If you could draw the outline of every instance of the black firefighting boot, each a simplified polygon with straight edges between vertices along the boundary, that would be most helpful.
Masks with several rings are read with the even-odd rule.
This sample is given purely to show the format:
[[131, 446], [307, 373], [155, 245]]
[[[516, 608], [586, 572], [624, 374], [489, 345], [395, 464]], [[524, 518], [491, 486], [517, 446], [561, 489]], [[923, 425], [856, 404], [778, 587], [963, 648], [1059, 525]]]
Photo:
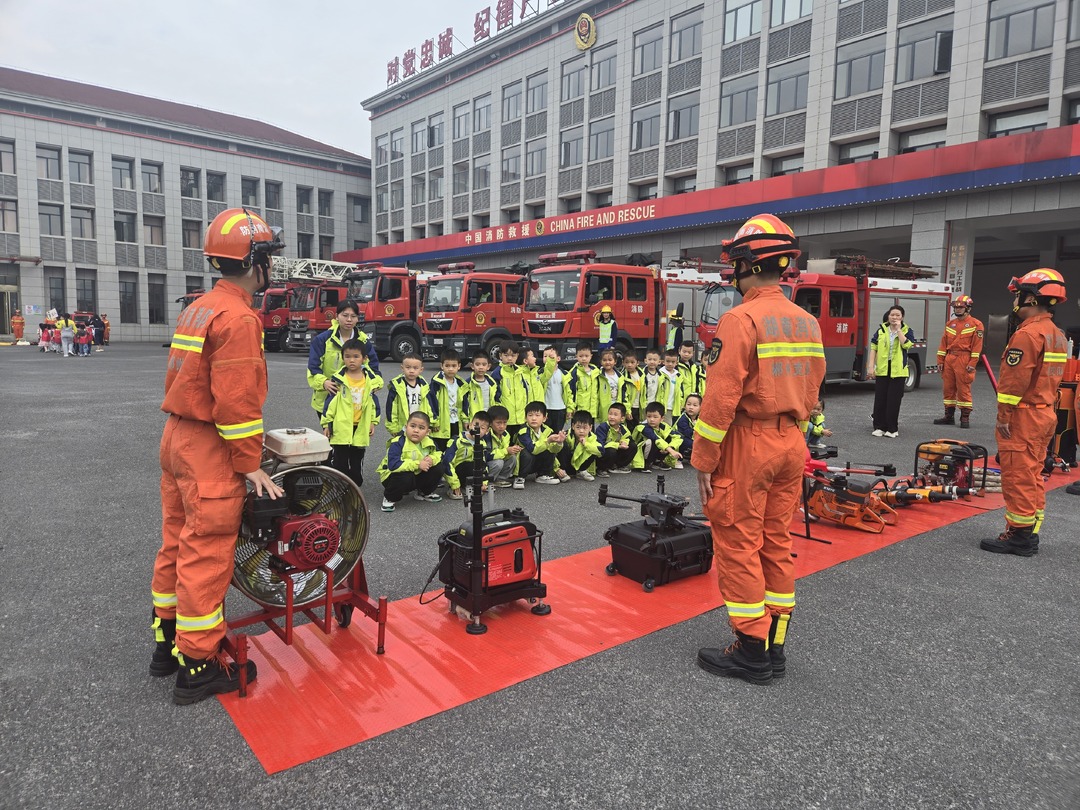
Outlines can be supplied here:
[[[240, 687], [240, 674], [237, 667], [223, 663], [219, 657], [207, 659], [195, 659], [179, 654], [180, 664], [173, 692], [173, 703], [179, 705], [186, 705], [198, 702], [212, 695], [237, 691]], [[247, 683], [252, 683], [257, 677], [255, 662], [247, 661]]]
[[154, 631], [156, 644], [149, 667], [149, 674], [154, 677], [166, 677], [177, 671], [179, 665], [173, 654], [176, 626], [176, 619], [164, 619], [157, 617], [156, 612], [152, 614], [153, 618], [152, 627]]
[[932, 424], [939, 425], [955, 425], [955, 406], [946, 406], [943, 417], [934, 420]]
[[753, 638], [737, 631], [737, 640], [723, 651], [717, 648], [704, 648], [699, 650], [697, 661], [699, 667], [711, 673], [727, 677], [735, 677], [757, 685], [767, 685], [772, 681], [773, 675], [772, 664], [769, 656], [767, 640]]
[[1030, 527], [1022, 527], [1009, 526], [1004, 532], [995, 539], [985, 539], [980, 542], [980, 548], [994, 553], [1007, 554], [1013, 554], [1024, 557], [1030, 557], [1036, 554], [1038, 550], [1038, 542]]
[[785, 678], [786, 666], [786, 658], [784, 650], [787, 629], [790, 619], [790, 614], [784, 615], [772, 615], [768, 644], [768, 651], [771, 662], [773, 678]]
[[959, 428], [966, 429], [970, 428], [970, 417], [971, 409], [961, 409], [960, 413]]

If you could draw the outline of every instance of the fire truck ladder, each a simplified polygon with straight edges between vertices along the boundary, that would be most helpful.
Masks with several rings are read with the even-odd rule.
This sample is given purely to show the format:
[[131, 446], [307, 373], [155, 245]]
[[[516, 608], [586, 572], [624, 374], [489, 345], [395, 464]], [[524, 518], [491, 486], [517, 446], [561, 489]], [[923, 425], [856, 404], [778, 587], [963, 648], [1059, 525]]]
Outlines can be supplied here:
[[358, 269], [358, 265], [349, 263], [307, 258], [297, 259], [274, 256], [271, 275], [272, 280], [280, 282], [291, 280], [324, 281], [342, 281], [349, 272]]
[[835, 275], [864, 276], [901, 280], [934, 279], [938, 278], [938, 273], [930, 267], [915, 264], [895, 258], [884, 261], [875, 260], [860, 254], [841, 254], [830, 258], [835, 260]]

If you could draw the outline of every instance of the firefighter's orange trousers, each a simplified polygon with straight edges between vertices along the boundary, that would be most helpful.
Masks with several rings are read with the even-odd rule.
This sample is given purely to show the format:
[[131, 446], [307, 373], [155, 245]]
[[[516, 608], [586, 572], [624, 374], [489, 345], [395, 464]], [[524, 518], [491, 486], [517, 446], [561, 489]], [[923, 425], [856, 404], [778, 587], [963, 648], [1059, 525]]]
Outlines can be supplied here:
[[719, 467], [712, 477], [712, 496], [704, 510], [711, 523], [719, 587], [727, 607], [730, 624], [734, 630], [758, 639], [767, 639], [772, 615], [790, 614], [794, 607], [794, 563], [791, 557], [791, 540], [789, 525], [800, 498], [806, 452], [804, 436], [790, 417], [767, 420], [755, 420], [737, 417], [723, 440]]
[[968, 352], [962, 353], [950, 353], [946, 354], [942, 367], [943, 397], [945, 407], [957, 407], [963, 410], [971, 410], [973, 406], [971, 388], [975, 373], [965, 371], [968, 366], [974, 367], [975, 363]]
[[163, 541], [155, 562], [152, 587], [156, 616], [168, 619], [176, 617], [176, 647], [186, 656], [198, 659], [210, 658], [218, 653], [227, 628], [223, 614], [223, 605], [233, 569], [235, 546], [241, 522], [246, 487], [244, 478], [233, 470], [228, 450], [213, 424], [183, 419], [174, 415], [168, 419], [160, 445], [162, 520]]
[[1038, 532], [1042, 522], [1045, 506], [1045, 489], [1042, 473], [1049, 444], [1055, 432], [1057, 423], [1056, 412], [1050, 408], [1019, 408], [1014, 414], [1010, 423], [1010, 439], [998, 438], [1001, 471], [1002, 491], [1005, 503], [1005, 517], [1008, 525]]

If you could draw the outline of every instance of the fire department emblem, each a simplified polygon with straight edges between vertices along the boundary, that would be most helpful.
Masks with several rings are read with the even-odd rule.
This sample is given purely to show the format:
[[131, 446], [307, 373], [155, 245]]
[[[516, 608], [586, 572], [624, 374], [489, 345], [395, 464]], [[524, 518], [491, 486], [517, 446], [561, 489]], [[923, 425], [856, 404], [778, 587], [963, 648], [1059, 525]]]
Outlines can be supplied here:
[[595, 325], [599, 326], [600, 322], [600, 313], [599, 309], [593, 313], [593, 320]]
[[711, 348], [706, 361], [708, 365], [712, 365], [718, 360], [722, 347], [722, 342], [719, 338], [714, 338], [711, 343]]
[[1017, 349], [1007, 349], [1005, 356], [1005, 362], [1008, 366], [1013, 367], [1017, 366], [1023, 358], [1023, 350]]
[[535, 235], [539, 236], [543, 235], [545, 231], [544, 222], [543, 220], [538, 220], [535, 225], [534, 230]]
[[274, 315], [272, 318], [272, 323], [276, 326], [281, 324], [281, 317], [278, 315]]
[[486, 319], [485, 313], [481, 312], [477, 312], [475, 315], [475, 323], [478, 325], [482, 325], [485, 323]]
[[582, 13], [577, 20], [575, 27], [575, 44], [579, 50], [586, 50], [592, 47], [595, 43], [597, 39], [597, 35], [596, 24], [593, 18], [588, 14]]
[[387, 304], [384, 308], [385, 315], [390, 316], [394, 314], [394, 306], [391, 304]]

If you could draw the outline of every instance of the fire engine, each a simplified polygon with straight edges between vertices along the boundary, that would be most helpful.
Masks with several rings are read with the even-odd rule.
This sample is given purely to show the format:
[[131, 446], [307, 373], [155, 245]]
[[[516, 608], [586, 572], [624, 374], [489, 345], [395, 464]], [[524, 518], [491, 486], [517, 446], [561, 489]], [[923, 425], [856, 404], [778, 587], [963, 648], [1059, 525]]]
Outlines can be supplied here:
[[290, 350], [306, 350], [314, 336], [328, 329], [335, 318], [338, 304], [346, 298], [348, 293], [347, 274], [356, 268], [355, 264], [308, 258], [285, 260], [282, 270], [291, 288], [289, 303], [289, 317], [286, 346]]
[[[806, 273], [795, 269], [783, 275], [781, 285], [786, 295], [819, 321], [827, 364], [825, 382], [864, 381], [866, 359], [870, 343], [888, 308], [898, 303], [905, 311], [905, 322], [916, 333], [915, 347], [909, 351], [909, 372], [906, 391], [919, 387], [921, 377], [928, 369], [927, 354], [933, 359], [948, 317], [952, 291], [951, 285], [925, 279], [938, 275], [932, 269], [897, 260], [882, 263], [863, 256], [840, 256], [828, 259], [808, 259]], [[697, 332], [703, 350], [710, 346], [720, 317], [743, 300], [741, 294], [725, 279], [707, 287]]]
[[388, 267], [376, 261], [357, 265], [347, 276], [349, 299], [358, 303], [360, 318], [357, 327], [373, 338], [377, 353], [399, 362], [405, 355], [419, 353], [421, 345], [421, 331], [417, 320], [418, 286], [423, 284], [427, 278], [404, 267]]
[[465, 363], [478, 351], [483, 350], [498, 364], [498, 347], [503, 341], [522, 338], [522, 309], [524, 289], [523, 268], [511, 268], [505, 271], [474, 272], [475, 266], [471, 261], [438, 265], [439, 274], [425, 281], [418, 318], [423, 336], [425, 355], [436, 356], [447, 347], [458, 351]]
[[643, 349], [661, 346], [665, 343], [669, 308], [678, 309], [676, 302], [691, 292], [705, 287], [704, 280], [687, 272], [676, 277], [664, 278], [657, 266], [624, 265], [595, 261], [596, 253], [592, 249], [541, 255], [539, 259], [542, 267], [530, 270], [526, 278], [526, 296], [522, 324], [524, 338], [531, 346], [555, 346], [563, 362], [574, 360], [576, 342], [584, 340], [597, 341], [600, 310], [604, 305], [610, 306], [617, 325], [616, 352], [619, 357], [632, 349]]

